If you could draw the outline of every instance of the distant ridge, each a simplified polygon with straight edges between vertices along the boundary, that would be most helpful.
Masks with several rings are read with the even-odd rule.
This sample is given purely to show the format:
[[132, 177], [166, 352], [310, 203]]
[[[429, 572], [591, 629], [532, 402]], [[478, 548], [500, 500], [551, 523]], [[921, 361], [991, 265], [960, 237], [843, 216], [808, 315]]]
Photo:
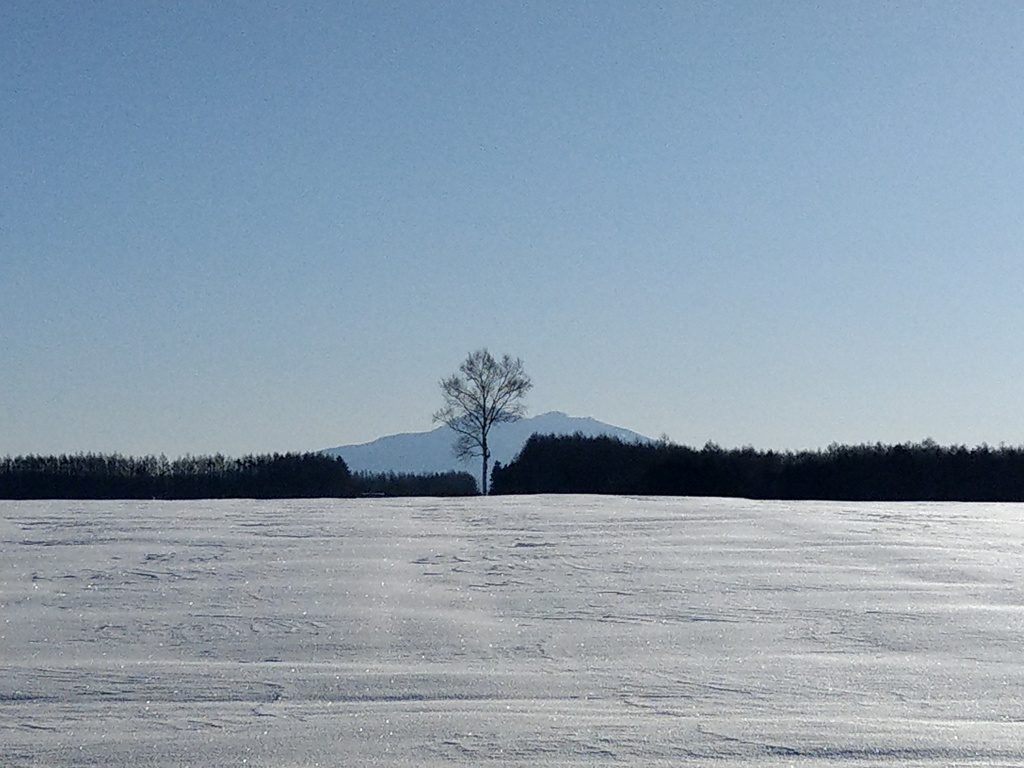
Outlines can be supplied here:
[[[455, 434], [448, 427], [442, 426], [430, 431], [389, 435], [367, 443], [341, 446], [324, 449], [321, 453], [343, 457], [351, 472], [393, 472], [426, 473], [454, 471], [468, 471], [476, 476], [479, 472], [479, 459], [461, 463], [452, 455]], [[607, 424], [589, 417], [574, 417], [558, 411], [552, 411], [512, 423], [495, 425], [491, 433], [492, 466], [495, 460], [505, 464], [513, 460], [532, 433], [570, 435], [578, 432], [589, 437], [604, 435], [617, 437], [627, 442], [650, 442], [649, 438], [631, 430]]]

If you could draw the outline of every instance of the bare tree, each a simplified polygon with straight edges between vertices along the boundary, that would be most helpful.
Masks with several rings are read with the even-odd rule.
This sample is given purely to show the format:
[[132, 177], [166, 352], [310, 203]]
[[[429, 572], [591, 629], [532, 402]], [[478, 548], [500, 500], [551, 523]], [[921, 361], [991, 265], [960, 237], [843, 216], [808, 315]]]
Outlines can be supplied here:
[[533, 387], [530, 378], [525, 374], [521, 360], [504, 355], [500, 361], [496, 360], [486, 348], [471, 353], [461, 365], [458, 373], [442, 380], [440, 385], [446, 405], [433, 415], [434, 421], [444, 423], [456, 432], [457, 438], [453, 448], [456, 457], [462, 460], [480, 456], [482, 460], [481, 488], [483, 496], [488, 494], [487, 476], [490, 453], [487, 443], [490, 431], [494, 424], [516, 421], [526, 412], [521, 399]]

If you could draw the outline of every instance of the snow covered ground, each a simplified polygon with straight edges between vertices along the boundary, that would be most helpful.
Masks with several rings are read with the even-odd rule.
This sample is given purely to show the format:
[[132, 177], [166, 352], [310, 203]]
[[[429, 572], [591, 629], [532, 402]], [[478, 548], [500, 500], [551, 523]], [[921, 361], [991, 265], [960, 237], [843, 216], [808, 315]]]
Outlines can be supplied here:
[[465, 499], [172, 502], [0, 502], [0, 766], [439, 766], [444, 765], [1021, 766], [1024, 760], [1024, 505], [792, 503], [713, 499], [642, 499], [575, 496]]

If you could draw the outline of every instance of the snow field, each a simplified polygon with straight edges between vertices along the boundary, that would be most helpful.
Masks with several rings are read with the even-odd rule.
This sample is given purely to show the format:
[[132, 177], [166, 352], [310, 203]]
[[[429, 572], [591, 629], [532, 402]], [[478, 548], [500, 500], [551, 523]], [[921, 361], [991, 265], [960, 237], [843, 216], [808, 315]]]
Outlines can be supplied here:
[[868, 504], [694, 499], [542, 496], [463, 499], [164, 502], [0, 502], [0, 766], [630, 765], [801, 766], [1018, 766], [1024, 763], [1024, 505]]

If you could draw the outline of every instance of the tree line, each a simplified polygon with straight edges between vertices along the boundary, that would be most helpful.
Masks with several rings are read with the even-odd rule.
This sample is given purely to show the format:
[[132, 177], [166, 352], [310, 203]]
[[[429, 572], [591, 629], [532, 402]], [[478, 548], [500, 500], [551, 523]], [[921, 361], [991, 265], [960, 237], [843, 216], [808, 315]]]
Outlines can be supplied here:
[[848, 446], [835, 444], [824, 450], [792, 452], [760, 451], [752, 448], [724, 449], [711, 443], [700, 449], [668, 443], [627, 443], [613, 437], [588, 437], [578, 434], [570, 436], [534, 435], [508, 466], [495, 465], [492, 475], [492, 494], [556, 493], [722, 496], [761, 499], [802, 499], [886, 501], [1024, 501], [1024, 447], [942, 447], [931, 441], [893, 445], [871, 444]]
[[430, 473], [404, 473], [388, 472], [380, 473], [358, 472], [352, 475], [352, 479], [355, 496], [391, 496], [400, 497], [423, 496], [446, 497], [479, 495], [479, 491], [476, 479], [469, 472], [457, 471]]
[[117, 454], [80, 453], [75, 455], [6, 457], [0, 460], [0, 499], [204, 499], [227, 498], [297, 498], [373, 496], [446, 496], [477, 494], [476, 480], [468, 473], [402, 474], [351, 473], [343, 458], [317, 453], [279, 453], [232, 458], [221, 455], [184, 457], [170, 460], [163, 456], [134, 457]]
[[[833, 445], [824, 450], [793, 452], [760, 451], [749, 447], [727, 450], [710, 443], [699, 449], [663, 442], [626, 442], [613, 437], [533, 435], [512, 463], [495, 466], [490, 478], [492, 494], [561, 493], [722, 496], [762, 499], [802, 499], [888, 501], [1024, 501], [1024, 447], [942, 447], [931, 441], [900, 444]], [[76, 455], [0, 457], [0, 499], [136, 499], [293, 498], [377, 496], [467, 496], [479, 493], [477, 481], [468, 473], [351, 473], [342, 458], [318, 453], [288, 453], [231, 458], [220, 455], [176, 458], [86, 453]]]

